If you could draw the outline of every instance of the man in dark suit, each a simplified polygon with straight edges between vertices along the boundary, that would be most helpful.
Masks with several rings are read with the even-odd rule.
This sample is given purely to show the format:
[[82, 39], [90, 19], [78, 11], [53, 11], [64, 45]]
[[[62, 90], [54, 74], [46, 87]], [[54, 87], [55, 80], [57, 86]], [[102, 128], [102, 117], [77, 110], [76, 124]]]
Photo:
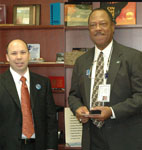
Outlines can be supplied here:
[[[142, 149], [142, 133], [141, 135], [142, 127], [142, 53], [136, 50], [122, 45], [116, 42], [113, 38], [115, 24], [113, 21], [111, 16], [108, 11], [100, 8], [93, 10], [89, 17], [89, 22], [88, 20], [90, 36], [95, 45], [95, 47], [91, 49], [83, 55], [77, 59], [73, 70], [71, 87], [69, 95], [69, 105], [74, 114], [83, 124], [82, 150], [138, 150]], [[96, 61], [100, 52], [102, 52], [104, 57], [104, 82], [99, 88], [98, 93], [103, 96], [104, 90], [101, 91], [101, 87], [106, 88], [107, 93], [104, 93], [105, 99], [110, 96], [107, 103], [106, 101], [103, 106], [92, 106], [93, 85], [95, 85], [94, 81], [95, 79]], [[89, 115], [90, 110], [99, 110], [102, 112], [99, 114]], [[94, 124], [94, 120], [104, 123], [102, 126], [98, 127]], [[106, 85], [110, 85], [108, 89]]]
[[[30, 56], [27, 45], [24, 41], [17, 39], [12, 41], [8, 44], [6, 58], [10, 64], [10, 68], [4, 73], [0, 75], [0, 150], [53, 150], [57, 149], [57, 127], [56, 110], [52, 94], [50, 82], [48, 78], [39, 75], [34, 73], [30, 72], [28, 67], [28, 63]], [[23, 111], [21, 103], [21, 97], [22, 99], [21, 91], [21, 87], [22, 83], [20, 80], [21, 77], [25, 77], [27, 79], [26, 82], [30, 95], [31, 110], [30, 111], [33, 124], [33, 132], [29, 138], [24, 133], [22, 127], [22, 123], [24, 122]], [[29, 125], [25, 125], [26, 127], [30, 128]]]

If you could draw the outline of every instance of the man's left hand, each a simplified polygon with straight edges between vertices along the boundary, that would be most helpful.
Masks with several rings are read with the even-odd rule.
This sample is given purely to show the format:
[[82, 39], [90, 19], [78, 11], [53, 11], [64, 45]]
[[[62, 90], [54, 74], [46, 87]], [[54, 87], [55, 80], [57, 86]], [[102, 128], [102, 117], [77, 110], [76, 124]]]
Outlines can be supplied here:
[[95, 114], [92, 116], [90, 117], [96, 119], [100, 121], [103, 121], [111, 117], [112, 116], [112, 112], [110, 107], [104, 106], [98, 106], [94, 107], [90, 110], [100, 110], [101, 112], [101, 114]]

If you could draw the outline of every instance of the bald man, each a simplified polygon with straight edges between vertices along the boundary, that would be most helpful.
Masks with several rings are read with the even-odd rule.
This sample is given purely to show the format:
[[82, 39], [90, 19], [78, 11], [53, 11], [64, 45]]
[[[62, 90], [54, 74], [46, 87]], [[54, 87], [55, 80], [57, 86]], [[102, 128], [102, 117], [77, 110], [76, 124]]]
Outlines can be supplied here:
[[[28, 64], [30, 58], [30, 54], [27, 45], [23, 40], [17, 39], [11, 41], [8, 45], [7, 49], [6, 58], [10, 65], [9, 69], [7, 71], [0, 75], [0, 150], [57, 150], [57, 127], [56, 110], [54, 102], [49, 79], [29, 71]], [[30, 130], [30, 125], [29, 127], [28, 121], [24, 121], [24, 114], [23, 107], [21, 104], [22, 97], [21, 92], [22, 84], [21, 77], [24, 77], [26, 80], [26, 86], [30, 95], [30, 102], [29, 102], [32, 126], [33, 126], [31, 135], [25, 134], [24, 129], [27, 128]], [[25, 122], [25, 125], [22, 123]]]

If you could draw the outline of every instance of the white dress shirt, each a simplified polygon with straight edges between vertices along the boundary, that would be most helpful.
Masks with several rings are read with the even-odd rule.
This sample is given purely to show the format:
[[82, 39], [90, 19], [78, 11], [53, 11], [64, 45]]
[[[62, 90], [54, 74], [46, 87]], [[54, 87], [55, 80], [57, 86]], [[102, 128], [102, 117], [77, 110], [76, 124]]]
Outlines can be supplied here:
[[[96, 46], [95, 44], [95, 51], [94, 60], [92, 65], [91, 74], [91, 83], [90, 98], [90, 109], [92, 106], [92, 98], [93, 90], [95, 75], [96, 67], [97, 59], [101, 51], [102, 53], [103, 51], [104, 63], [104, 83], [102, 84], [106, 84], [107, 80], [107, 78], [105, 78], [105, 74], [108, 72], [110, 60], [111, 59], [111, 55], [113, 50], [112, 44], [113, 46], [113, 39], [108, 46], [104, 49], [103, 50], [99, 50]], [[114, 119], [115, 117], [115, 115], [113, 109], [110, 107], [112, 111], [112, 115], [111, 119]]]

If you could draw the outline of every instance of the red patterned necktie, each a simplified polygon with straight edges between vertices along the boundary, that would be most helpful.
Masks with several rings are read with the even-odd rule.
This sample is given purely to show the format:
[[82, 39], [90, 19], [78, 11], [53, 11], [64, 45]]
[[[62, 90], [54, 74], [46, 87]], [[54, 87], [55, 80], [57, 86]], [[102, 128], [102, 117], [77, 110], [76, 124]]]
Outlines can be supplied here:
[[[93, 89], [92, 100], [92, 107], [98, 106], [102, 106], [103, 105], [102, 102], [99, 102], [97, 101], [98, 97], [98, 89], [100, 84], [103, 84], [104, 78], [104, 61], [103, 52], [100, 52], [99, 56], [98, 56], [96, 68], [95, 77], [94, 85]], [[96, 119], [94, 120], [93, 118], [93, 123], [99, 128], [101, 128], [104, 123], [104, 122], [96, 120]]]
[[21, 104], [22, 112], [23, 120], [22, 129], [22, 133], [28, 138], [29, 138], [33, 135], [34, 131], [34, 127], [33, 123], [32, 114], [30, 101], [30, 97], [28, 89], [26, 83], [26, 78], [22, 76], [20, 80], [21, 82], [22, 80], [21, 93]]

